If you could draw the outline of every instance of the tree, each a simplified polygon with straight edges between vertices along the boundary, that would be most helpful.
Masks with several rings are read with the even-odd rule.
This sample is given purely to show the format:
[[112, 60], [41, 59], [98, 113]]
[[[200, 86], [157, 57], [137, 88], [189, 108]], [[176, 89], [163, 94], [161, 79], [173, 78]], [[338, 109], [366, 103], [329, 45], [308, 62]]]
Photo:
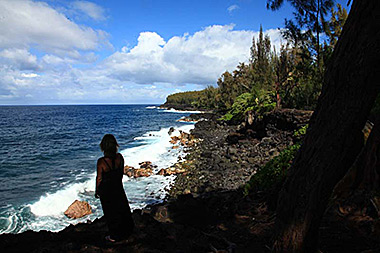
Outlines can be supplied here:
[[348, 15], [346, 9], [344, 8], [339, 4], [337, 4], [337, 9], [336, 11], [333, 7], [331, 10], [331, 19], [327, 22], [325, 22], [324, 32], [325, 30], [325, 32], [328, 37], [328, 39], [330, 46], [334, 47], [342, 31], [343, 26], [346, 20]]
[[[310, 39], [313, 43], [311, 45], [314, 49], [316, 56], [317, 67], [320, 67], [320, 36], [323, 31], [323, 27], [325, 26], [325, 16], [332, 6], [333, 6], [334, 0], [288, 0], [293, 6], [296, 10], [295, 14], [295, 18], [299, 26], [299, 30], [303, 30], [306, 29], [305, 33]], [[273, 10], [277, 10], [282, 4], [284, 0], [268, 0], [267, 7]], [[293, 21], [288, 25], [294, 26]], [[316, 36], [313, 36], [315, 32]]]
[[281, 108], [282, 100], [281, 92], [285, 98], [287, 97], [292, 88], [292, 72], [294, 69], [294, 65], [292, 61], [292, 55], [287, 44], [286, 46], [282, 45], [281, 47], [279, 57], [275, 51], [273, 57], [275, 80], [276, 104], [277, 109]]
[[271, 43], [270, 39], [268, 35], [264, 36], [262, 26], [260, 26], [259, 38], [255, 42], [255, 38], [253, 38], [253, 43], [251, 49], [251, 55], [250, 62], [251, 70], [253, 71], [252, 75], [254, 86], [262, 88], [267, 88], [272, 84], [271, 75], [272, 75], [270, 65], [271, 47]]
[[342, 31], [343, 26], [346, 20], [348, 15], [346, 9], [344, 8], [339, 4], [337, 4], [337, 9], [336, 11], [333, 7], [331, 10], [331, 17], [329, 21], [325, 22], [324, 27], [324, 31], [327, 36], [327, 41], [325, 41], [322, 54], [323, 56], [323, 62], [327, 64], [331, 56], [333, 50], [340, 35]]
[[[380, 55], [380, 24], [377, 19], [380, 9], [380, 0], [353, 0], [351, 11], [344, 26], [341, 36], [337, 43], [324, 77], [324, 83], [317, 107], [311, 119], [308, 131], [304, 141], [291, 167], [278, 199], [276, 225], [276, 239], [274, 245], [274, 252], [317, 252], [318, 244], [318, 229], [328, 201], [334, 187], [345, 174], [353, 163], [363, 145], [363, 135], [361, 131], [377, 96], [380, 90], [380, 64], [379, 59]], [[270, 4], [277, 8], [281, 6], [284, 0], [268, 0]], [[288, 0], [292, 3], [309, 2], [306, 0]]]

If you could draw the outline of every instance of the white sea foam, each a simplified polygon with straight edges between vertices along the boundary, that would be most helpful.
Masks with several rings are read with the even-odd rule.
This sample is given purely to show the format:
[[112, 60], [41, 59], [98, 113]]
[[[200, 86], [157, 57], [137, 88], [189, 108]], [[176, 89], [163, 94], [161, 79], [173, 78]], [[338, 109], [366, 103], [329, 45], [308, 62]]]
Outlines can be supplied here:
[[91, 191], [93, 191], [95, 184], [95, 175], [93, 175], [90, 180], [88, 180], [82, 183], [76, 183], [69, 185], [61, 190], [51, 194], [47, 194], [41, 197], [40, 200], [33, 204], [29, 205], [30, 209], [32, 213], [38, 216], [61, 216], [68, 206], [77, 199], [79, 199], [79, 194]]
[[191, 113], [193, 114], [202, 113], [204, 112], [198, 111], [193, 111], [181, 110], [177, 110], [173, 108], [169, 108], [171, 109], [167, 109], [163, 110], [163, 112], [178, 113]]
[[[170, 137], [168, 133], [169, 128], [163, 128], [158, 131], [151, 131], [141, 136], [134, 139], [148, 144], [141, 145], [136, 147], [126, 149], [121, 151], [125, 161], [125, 164], [134, 167], [138, 167], [138, 163], [145, 161], [150, 161], [159, 168], [167, 167], [176, 162], [178, 155], [175, 153], [181, 151], [171, 150]], [[172, 135], [179, 135], [179, 130], [189, 132], [195, 126], [191, 124], [182, 126], [173, 132]]]
[[144, 108], [148, 109], [156, 109], [158, 107], [154, 106], [148, 106]]
[[[95, 178], [95, 173], [88, 175], [82, 172], [75, 179], [84, 182], [67, 184], [58, 191], [41, 196], [37, 202], [25, 205], [16, 210], [12, 207], [7, 210], [7, 220], [0, 221], [7, 224], [5, 229], [0, 230], [0, 233], [19, 233], [28, 230], [40, 231], [41, 230], [59, 231], [71, 224], [75, 224], [79, 222], [84, 222], [89, 219], [92, 220], [103, 215], [99, 200], [94, 198]], [[127, 165], [138, 167], [138, 163], [145, 161], [150, 161], [157, 166], [156, 171], [170, 166], [177, 161], [177, 157], [184, 152], [180, 149], [171, 149], [169, 128], [162, 128], [161, 130], [148, 132], [141, 136], [134, 139], [138, 146], [121, 150], [123, 156]], [[131, 209], [142, 208], [148, 204], [156, 203], [162, 201], [166, 194], [165, 188], [170, 187], [174, 180], [175, 176], [166, 177], [157, 175], [151, 175], [153, 176], [134, 179], [131, 179], [125, 176], [123, 180], [124, 187], [130, 202]], [[87, 201], [92, 207], [92, 214], [76, 220], [72, 220], [64, 216], [64, 212], [70, 204], [77, 199]], [[179, 130], [188, 132], [195, 126], [186, 124], [176, 129], [170, 136], [179, 135]], [[24, 219], [23, 218], [25, 212], [31, 212], [31, 217]]]

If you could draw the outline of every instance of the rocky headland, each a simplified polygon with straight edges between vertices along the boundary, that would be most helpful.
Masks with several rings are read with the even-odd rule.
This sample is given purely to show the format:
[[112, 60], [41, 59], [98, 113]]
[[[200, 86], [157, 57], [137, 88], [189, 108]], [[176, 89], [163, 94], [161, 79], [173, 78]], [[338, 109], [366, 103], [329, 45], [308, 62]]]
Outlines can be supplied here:
[[[298, 141], [294, 131], [307, 124], [312, 112], [285, 109], [268, 113], [259, 118], [248, 114], [243, 123], [236, 125], [229, 125], [217, 119], [221, 116], [213, 113], [193, 114], [186, 120], [198, 122], [190, 134], [182, 133], [178, 136], [172, 136], [171, 141], [173, 148], [183, 147], [187, 154], [184, 159], [180, 158], [176, 164], [171, 167], [158, 170], [157, 174], [164, 175], [177, 174], [174, 184], [168, 191], [168, 197], [163, 203], [149, 206], [141, 210], [134, 210], [133, 215], [136, 225], [135, 233], [127, 240], [112, 244], [106, 243], [103, 239], [107, 232], [106, 224], [103, 218], [88, 223], [71, 226], [57, 233], [43, 231], [37, 232], [29, 231], [19, 234], [0, 234], [0, 246], [3, 252], [270, 252], [274, 228], [276, 198], [278, 189], [270, 192], [254, 191], [247, 193], [243, 191], [243, 187], [257, 170], [286, 148]], [[325, 252], [377, 252], [380, 248], [380, 213], [377, 204], [367, 204], [364, 208], [357, 208], [355, 212], [347, 211], [347, 206], [343, 207], [332, 202], [326, 213], [320, 229], [320, 251]], [[126, 167], [124, 173], [131, 177], [150, 176], [156, 171], [153, 164], [147, 161], [140, 164], [140, 168]]]

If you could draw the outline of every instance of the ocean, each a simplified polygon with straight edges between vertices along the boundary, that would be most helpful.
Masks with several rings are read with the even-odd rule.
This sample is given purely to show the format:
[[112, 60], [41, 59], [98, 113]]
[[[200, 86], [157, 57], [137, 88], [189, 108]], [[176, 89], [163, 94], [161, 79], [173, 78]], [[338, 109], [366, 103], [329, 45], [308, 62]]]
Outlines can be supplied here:
[[[195, 126], [191, 123], [180, 122], [176, 121], [191, 112], [159, 109], [155, 106], [139, 105], [50, 105], [48, 106], [0, 106], [0, 233], [20, 233], [27, 230], [38, 231], [42, 230], [59, 231], [71, 224], [93, 220], [103, 215], [99, 199], [94, 199], [94, 194], [97, 159], [103, 155], [99, 148], [99, 144], [104, 134], [111, 133], [115, 135], [120, 146], [119, 150], [125, 160], [126, 165], [137, 167], [139, 162], [150, 161], [157, 166], [157, 171], [176, 163], [178, 156], [184, 156], [183, 149], [171, 149], [169, 127], [175, 127], [174, 136], [180, 130], [188, 132]], [[133, 179], [124, 176], [123, 183], [132, 209], [140, 208], [163, 200], [166, 194], [165, 188], [169, 187], [176, 176], [167, 177], [155, 175], [149, 177]], [[69, 219], [63, 213], [75, 199], [88, 201], [92, 208], [92, 214], [76, 220]]]

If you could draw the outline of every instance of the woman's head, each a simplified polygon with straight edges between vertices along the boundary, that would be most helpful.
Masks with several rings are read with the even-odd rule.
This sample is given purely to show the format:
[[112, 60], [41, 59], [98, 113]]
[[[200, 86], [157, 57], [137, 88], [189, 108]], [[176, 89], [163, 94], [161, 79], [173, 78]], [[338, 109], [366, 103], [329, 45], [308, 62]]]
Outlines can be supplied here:
[[108, 156], [115, 156], [117, 152], [119, 146], [117, 142], [115, 137], [111, 134], [106, 134], [102, 139], [100, 144], [100, 148], [105, 155]]

